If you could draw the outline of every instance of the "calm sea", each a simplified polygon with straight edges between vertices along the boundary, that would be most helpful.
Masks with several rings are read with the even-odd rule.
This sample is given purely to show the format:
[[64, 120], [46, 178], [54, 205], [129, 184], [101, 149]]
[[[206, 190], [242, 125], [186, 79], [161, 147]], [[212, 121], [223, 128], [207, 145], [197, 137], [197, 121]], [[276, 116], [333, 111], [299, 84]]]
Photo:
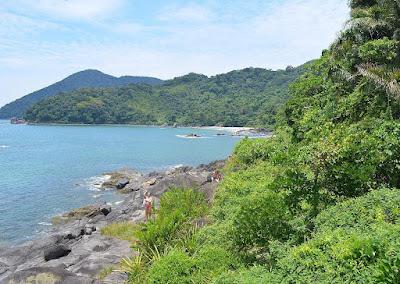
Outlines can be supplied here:
[[[116, 202], [123, 198], [111, 191], [99, 191], [92, 185], [103, 173], [127, 167], [146, 172], [168, 168], [179, 165], [196, 165], [227, 157], [239, 139], [229, 136], [217, 136], [214, 130], [182, 128], [162, 128], [119, 126], [44, 126], [12, 125], [7, 121], [0, 121], [0, 245], [16, 244], [37, 237], [48, 229], [51, 217], [55, 215], [77, 207], [101, 201]], [[204, 138], [198, 139], [185, 139], [184, 135], [189, 133], [198, 133]]]

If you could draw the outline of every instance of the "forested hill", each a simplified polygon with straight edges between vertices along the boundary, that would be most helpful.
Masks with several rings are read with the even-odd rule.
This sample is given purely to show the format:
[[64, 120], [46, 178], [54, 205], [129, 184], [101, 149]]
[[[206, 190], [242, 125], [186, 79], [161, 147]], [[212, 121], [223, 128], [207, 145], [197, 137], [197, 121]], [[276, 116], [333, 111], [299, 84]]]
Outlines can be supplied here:
[[[183, 190], [169, 193], [161, 197], [160, 208], [154, 220], [129, 230], [128, 222], [112, 227], [114, 235], [133, 240], [139, 254], [124, 263], [130, 283], [223, 283], [227, 284], [268, 283], [400, 283], [400, 35], [400, 0], [350, 0], [351, 18], [332, 46], [323, 52], [321, 58], [312, 64], [309, 71], [290, 87], [291, 98], [279, 113], [275, 135], [269, 139], [243, 139], [238, 145], [223, 171], [224, 176], [214, 196], [211, 210], [204, 206], [205, 198]], [[205, 226], [199, 226], [199, 220], [207, 220]]]
[[0, 109], [0, 118], [20, 117], [24, 115], [27, 109], [42, 99], [56, 95], [61, 92], [67, 92], [86, 87], [105, 87], [122, 86], [130, 84], [143, 83], [154, 85], [162, 83], [162, 80], [151, 77], [123, 76], [118, 78], [110, 75], [105, 74], [97, 70], [85, 70], [73, 74], [58, 82], [40, 90], [34, 92], [6, 105]]
[[274, 71], [258, 68], [249, 68], [211, 77], [193, 73], [167, 81], [163, 84], [155, 86], [135, 85], [120, 88], [82, 89], [71, 93], [61, 94], [43, 101], [33, 106], [27, 113], [26, 117], [29, 121], [42, 122], [75, 123], [102, 124], [107, 123], [157, 125], [209, 125], [242, 126], [247, 125], [269, 127], [274, 125], [277, 110], [288, 98], [288, 85], [301, 75], [306, 69], [302, 66], [297, 68], [289, 67], [285, 70]]

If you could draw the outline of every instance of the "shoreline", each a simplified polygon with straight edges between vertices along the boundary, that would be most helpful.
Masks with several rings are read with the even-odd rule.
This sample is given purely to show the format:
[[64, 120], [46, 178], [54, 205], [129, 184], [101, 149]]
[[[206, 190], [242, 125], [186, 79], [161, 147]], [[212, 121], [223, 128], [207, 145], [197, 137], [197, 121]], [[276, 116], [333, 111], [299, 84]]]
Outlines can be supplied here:
[[[129, 174], [121, 170], [113, 173], [119, 178], [113, 179], [113, 184], [116, 188], [119, 183], [125, 179], [129, 179], [129, 183], [125, 184], [122, 190], [113, 188], [114, 194], [121, 194], [122, 202], [117, 204], [93, 204], [71, 210], [55, 217], [59, 217], [60, 224], [53, 224], [48, 234], [44, 237], [36, 238], [18, 245], [4, 247], [0, 247], [0, 283], [18, 279], [22, 284], [26, 278], [20, 278], [45, 273], [50, 274], [57, 278], [80, 281], [96, 281], [97, 274], [105, 267], [118, 264], [122, 258], [129, 257], [135, 252], [131, 250], [129, 242], [101, 235], [101, 228], [109, 224], [119, 222], [126, 222], [141, 223], [145, 217], [142, 203], [144, 191], [150, 191], [158, 205], [160, 196], [171, 188], [197, 188], [205, 194], [207, 200], [211, 201], [217, 186], [216, 182], [208, 179], [215, 170], [220, 169], [225, 165], [225, 160], [219, 160], [206, 165], [202, 164], [196, 167], [183, 166], [167, 170], [145, 174], [133, 170]], [[117, 272], [110, 275], [125, 279], [126, 275]], [[49, 256], [49, 252], [55, 252], [56, 256], [47, 261], [45, 256]], [[109, 282], [113, 283], [124, 283], [122, 282]]]
[[170, 125], [156, 125], [152, 124], [148, 125], [144, 124], [128, 124], [130, 123], [124, 124], [112, 123], [96, 124], [74, 123], [60, 123], [54, 122], [42, 123], [32, 122], [28, 122], [24, 125], [29, 125], [36, 126], [34, 125], [45, 126], [114, 126], [119, 127], [124, 126], [135, 127], [146, 128], [144, 127], [153, 128], [175, 128], [180, 129], [184, 128], [195, 129], [200, 129], [220, 131], [236, 132], [247, 131], [257, 131], [272, 132], [271, 130], [263, 129], [259, 127], [241, 126], [217, 126], [213, 125], [209, 126], [177, 125], [178, 126]]
[[22, 125], [39, 126], [63, 126], [67, 127], [71, 126], [94, 127], [121, 127], [144, 128], [156, 128], [161, 129], [165, 128], [176, 129], [207, 130], [218, 132], [225, 132], [232, 136], [238, 136], [243, 137], [247, 136], [256, 138], [269, 137], [274, 134], [272, 130], [255, 127], [235, 126], [183, 126], [159, 125], [147, 125], [125, 124], [75, 124], [53, 123], [32, 123], [28, 122], [28, 123]]

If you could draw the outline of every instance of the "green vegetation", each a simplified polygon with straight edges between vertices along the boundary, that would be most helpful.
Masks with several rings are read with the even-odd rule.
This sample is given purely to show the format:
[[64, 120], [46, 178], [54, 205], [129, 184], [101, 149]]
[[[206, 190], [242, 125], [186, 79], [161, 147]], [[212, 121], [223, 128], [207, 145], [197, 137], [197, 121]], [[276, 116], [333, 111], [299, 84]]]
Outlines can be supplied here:
[[206, 125], [241, 126], [253, 126], [272, 127], [275, 123], [275, 115], [278, 109], [288, 98], [288, 86], [305, 71], [303, 67], [274, 71], [257, 68], [249, 68], [212, 77], [196, 74], [191, 74], [168, 81], [161, 85], [152, 86], [146, 85], [131, 85], [127, 87], [102, 89], [83, 89], [70, 93], [61, 94], [38, 103], [28, 110], [26, 117], [29, 121], [38, 122], [105, 124], [169, 125], [179, 125], [202, 126]]
[[40, 90], [34, 92], [12, 102], [0, 108], [0, 119], [8, 119], [14, 117], [21, 117], [25, 115], [26, 111], [36, 103], [42, 100], [56, 95], [62, 92], [70, 92], [82, 88], [93, 87], [110, 87], [125, 86], [131, 84], [142, 84], [157, 85], [162, 83], [163, 81], [159, 79], [150, 77], [126, 76], [119, 77], [119, 78], [108, 75], [96, 70], [85, 70], [73, 74], [62, 80]]
[[116, 268], [117, 267], [111, 265], [109, 266], [108, 266], [102, 269], [99, 273], [97, 277], [98, 280], [104, 280], [104, 278], [105, 278], [115, 270]]
[[[322, 57], [310, 65], [310, 70], [290, 87], [291, 98], [279, 112], [275, 136], [269, 139], [244, 139], [236, 148], [225, 170], [225, 178], [219, 186], [207, 218], [207, 225], [201, 228], [186, 226], [192, 222], [178, 221], [179, 226], [149, 225], [153, 242], [143, 242], [156, 248], [142, 273], [141, 283], [399, 283], [400, 259], [400, 151], [400, 42], [400, 6], [398, 1], [380, 0], [351, 0], [352, 17], [345, 29], [329, 50], [324, 51]], [[156, 217], [154, 224], [172, 219], [179, 203], [162, 208], [164, 217]], [[191, 207], [193, 213], [197, 207], [203, 216], [203, 203]], [[145, 226], [139, 233], [146, 234]]]
[[115, 237], [120, 239], [125, 240], [132, 242], [135, 242], [136, 240], [134, 233], [136, 229], [136, 225], [132, 223], [128, 222], [121, 222], [119, 223], [114, 223], [106, 226], [101, 229], [101, 234], [111, 237]]

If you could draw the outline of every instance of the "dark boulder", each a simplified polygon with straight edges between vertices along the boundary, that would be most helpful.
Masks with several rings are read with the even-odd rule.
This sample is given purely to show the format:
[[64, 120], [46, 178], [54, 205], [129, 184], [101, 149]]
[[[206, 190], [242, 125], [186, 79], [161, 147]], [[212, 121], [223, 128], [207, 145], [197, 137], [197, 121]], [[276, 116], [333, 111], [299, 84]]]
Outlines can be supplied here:
[[84, 232], [83, 228], [77, 228], [70, 231], [67, 231], [64, 238], [67, 239], [72, 240], [70, 239], [75, 239], [83, 235], [84, 233]]
[[111, 206], [107, 205], [105, 205], [101, 207], [100, 208], [101, 213], [103, 213], [103, 215], [107, 216], [110, 212], [111, 214]]
[[125, 178], [124, 178], [120, 180], [119, 180], [116, 185], [117, 190], [118, 189], [123, 189], [128, 183], [129, 185], [129, 179]]
[[63, 257], [67, 255], [71, 252], [71, 249], [65, 245], [59, 244], [55, 245], [54, 245], [48, 248], [44, 251], [44, 259], [47, 261], [54, 259], [57, 259]]

